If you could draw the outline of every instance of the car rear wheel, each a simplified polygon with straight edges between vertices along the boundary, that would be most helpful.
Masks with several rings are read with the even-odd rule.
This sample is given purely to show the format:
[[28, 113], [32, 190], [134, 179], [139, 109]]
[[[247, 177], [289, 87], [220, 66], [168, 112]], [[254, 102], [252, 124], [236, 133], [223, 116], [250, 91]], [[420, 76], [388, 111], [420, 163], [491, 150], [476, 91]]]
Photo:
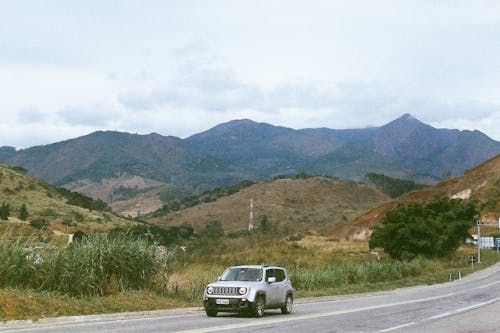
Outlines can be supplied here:
[[288, 314], [292, 312], [293, 308], [293, 298], [291, 294], [288, 294], [286, 298], [285, 304], [281, 309], [282, 314]]
[[264, 316], [265, 304], [265, 300], [263, 296], [258, 296], [255, 301], [254, 305], [254, 309], [253, 313], [255, 317], [259, 317], [259, 318]]

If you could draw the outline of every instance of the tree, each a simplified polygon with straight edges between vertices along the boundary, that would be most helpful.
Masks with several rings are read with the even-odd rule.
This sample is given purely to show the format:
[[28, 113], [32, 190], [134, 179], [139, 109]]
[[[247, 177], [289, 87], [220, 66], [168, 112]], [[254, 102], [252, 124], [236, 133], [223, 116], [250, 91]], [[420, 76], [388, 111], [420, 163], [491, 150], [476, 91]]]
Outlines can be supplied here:
[[10, 215], [10, 204], [7, 203], [7, 205], [4, 200], [0, 208], [0, 220], [8, 220], [8, 219]]
[[395, 209], [388, 212], [382, 221], [382, 225], [373, 228], [373, 232], [369, 242], [370, 248], [380, 247], [394, 259], [411, 259], [420, 255], [430, 258], [448, 256], [455, 252], [468, 235], [468, 231], [473, 225], [478, 212], [474, 201], [464, 201], [460, 199], [450, 199], [444, 196], [436, 196], [426, 205], [413, 203], [406, 206], [401, 204]]
[[19, 210], [18, 216], [20, 220], [25, 221], [26, 221], [29, 215], [26, 205], [23, 203]]

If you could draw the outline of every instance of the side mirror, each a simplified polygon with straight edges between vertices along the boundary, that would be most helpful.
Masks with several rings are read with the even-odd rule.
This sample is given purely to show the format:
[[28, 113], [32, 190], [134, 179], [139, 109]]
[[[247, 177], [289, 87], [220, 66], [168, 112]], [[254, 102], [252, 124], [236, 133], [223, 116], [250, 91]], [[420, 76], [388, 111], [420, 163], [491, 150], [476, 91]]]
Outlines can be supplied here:
[[219, 282], [221, 280], [221, 276], [220, 275], [217, 279]]
[[271, 283], [269, 284], [274, 283], [276, 282], [276, 277], [269, 277], [268, 279], [268, 283]]

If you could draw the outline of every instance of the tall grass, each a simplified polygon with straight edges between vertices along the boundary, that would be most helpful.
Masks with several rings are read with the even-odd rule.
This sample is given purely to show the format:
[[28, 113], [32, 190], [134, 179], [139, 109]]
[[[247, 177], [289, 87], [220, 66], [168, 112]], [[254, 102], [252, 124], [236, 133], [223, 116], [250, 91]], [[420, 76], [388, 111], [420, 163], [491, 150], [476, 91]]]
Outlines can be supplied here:
[[2, 241], [0, 245], [0, 287], [31, 288], [37, 290], [55, 291], [73, 296], [100, 296], [122, 291], [141, 289], [151, 289], [158, 277], [168, 265], [167, 258], [170, 253], [161, 256], [157, 256], [157, 247], [153, 244], [126, 235], [111, 238], [103, 234], [94, 234], [70, 246], [45, 250], [36, 253], [23, 243]]
[[333, 265], [302, 269], [298, 267], [293, 268], [290, 273], [293, 284], [297, 290], [306, 291], [313, 291], [331, 288], [336, 288], [344, 286], [384, 282], [395, 281], [428, 273], [437, 269], [431, 261], [423, 258], [417, 258], [408, 262], [392, 260], [371, 261], [359, 263], [345, 262]]
[[21, 288], [30, 287], [31, 283], [36, 279], [37, 268], [35, 262], [35, 257], [26, 248], [21, 241], [16, 241], [2, 240], [0, 243], [0, 287], [6, 288], [7, 287], [15, 288], [17, 287]]

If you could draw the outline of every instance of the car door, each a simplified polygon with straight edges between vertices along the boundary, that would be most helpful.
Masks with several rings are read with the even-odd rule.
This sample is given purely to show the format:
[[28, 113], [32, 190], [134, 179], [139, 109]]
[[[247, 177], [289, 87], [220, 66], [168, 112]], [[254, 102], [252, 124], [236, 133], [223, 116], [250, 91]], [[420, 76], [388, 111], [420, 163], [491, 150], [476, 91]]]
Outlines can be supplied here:
[[278, 299], [278, 287], [276, 282], [270, 282], [269, 279], [272, 278], [276, 279], [276, 270], [274, 269], [267, 269], [266, 272], [265, 280], [267, 284], [266, 293], [266, 302], [268, 307], [272, 307], [277, 303]]
[[276, 283], [274, 283], [274, 287], [276, 288], [276, 292], [274, 300], [275, 304], [279, 305], [279, 306], [283, 305], [285, 301], [288, 284], [287, 284], [285, 271], [282, 269], [276, 269], [275, 272], [276, 279]]

